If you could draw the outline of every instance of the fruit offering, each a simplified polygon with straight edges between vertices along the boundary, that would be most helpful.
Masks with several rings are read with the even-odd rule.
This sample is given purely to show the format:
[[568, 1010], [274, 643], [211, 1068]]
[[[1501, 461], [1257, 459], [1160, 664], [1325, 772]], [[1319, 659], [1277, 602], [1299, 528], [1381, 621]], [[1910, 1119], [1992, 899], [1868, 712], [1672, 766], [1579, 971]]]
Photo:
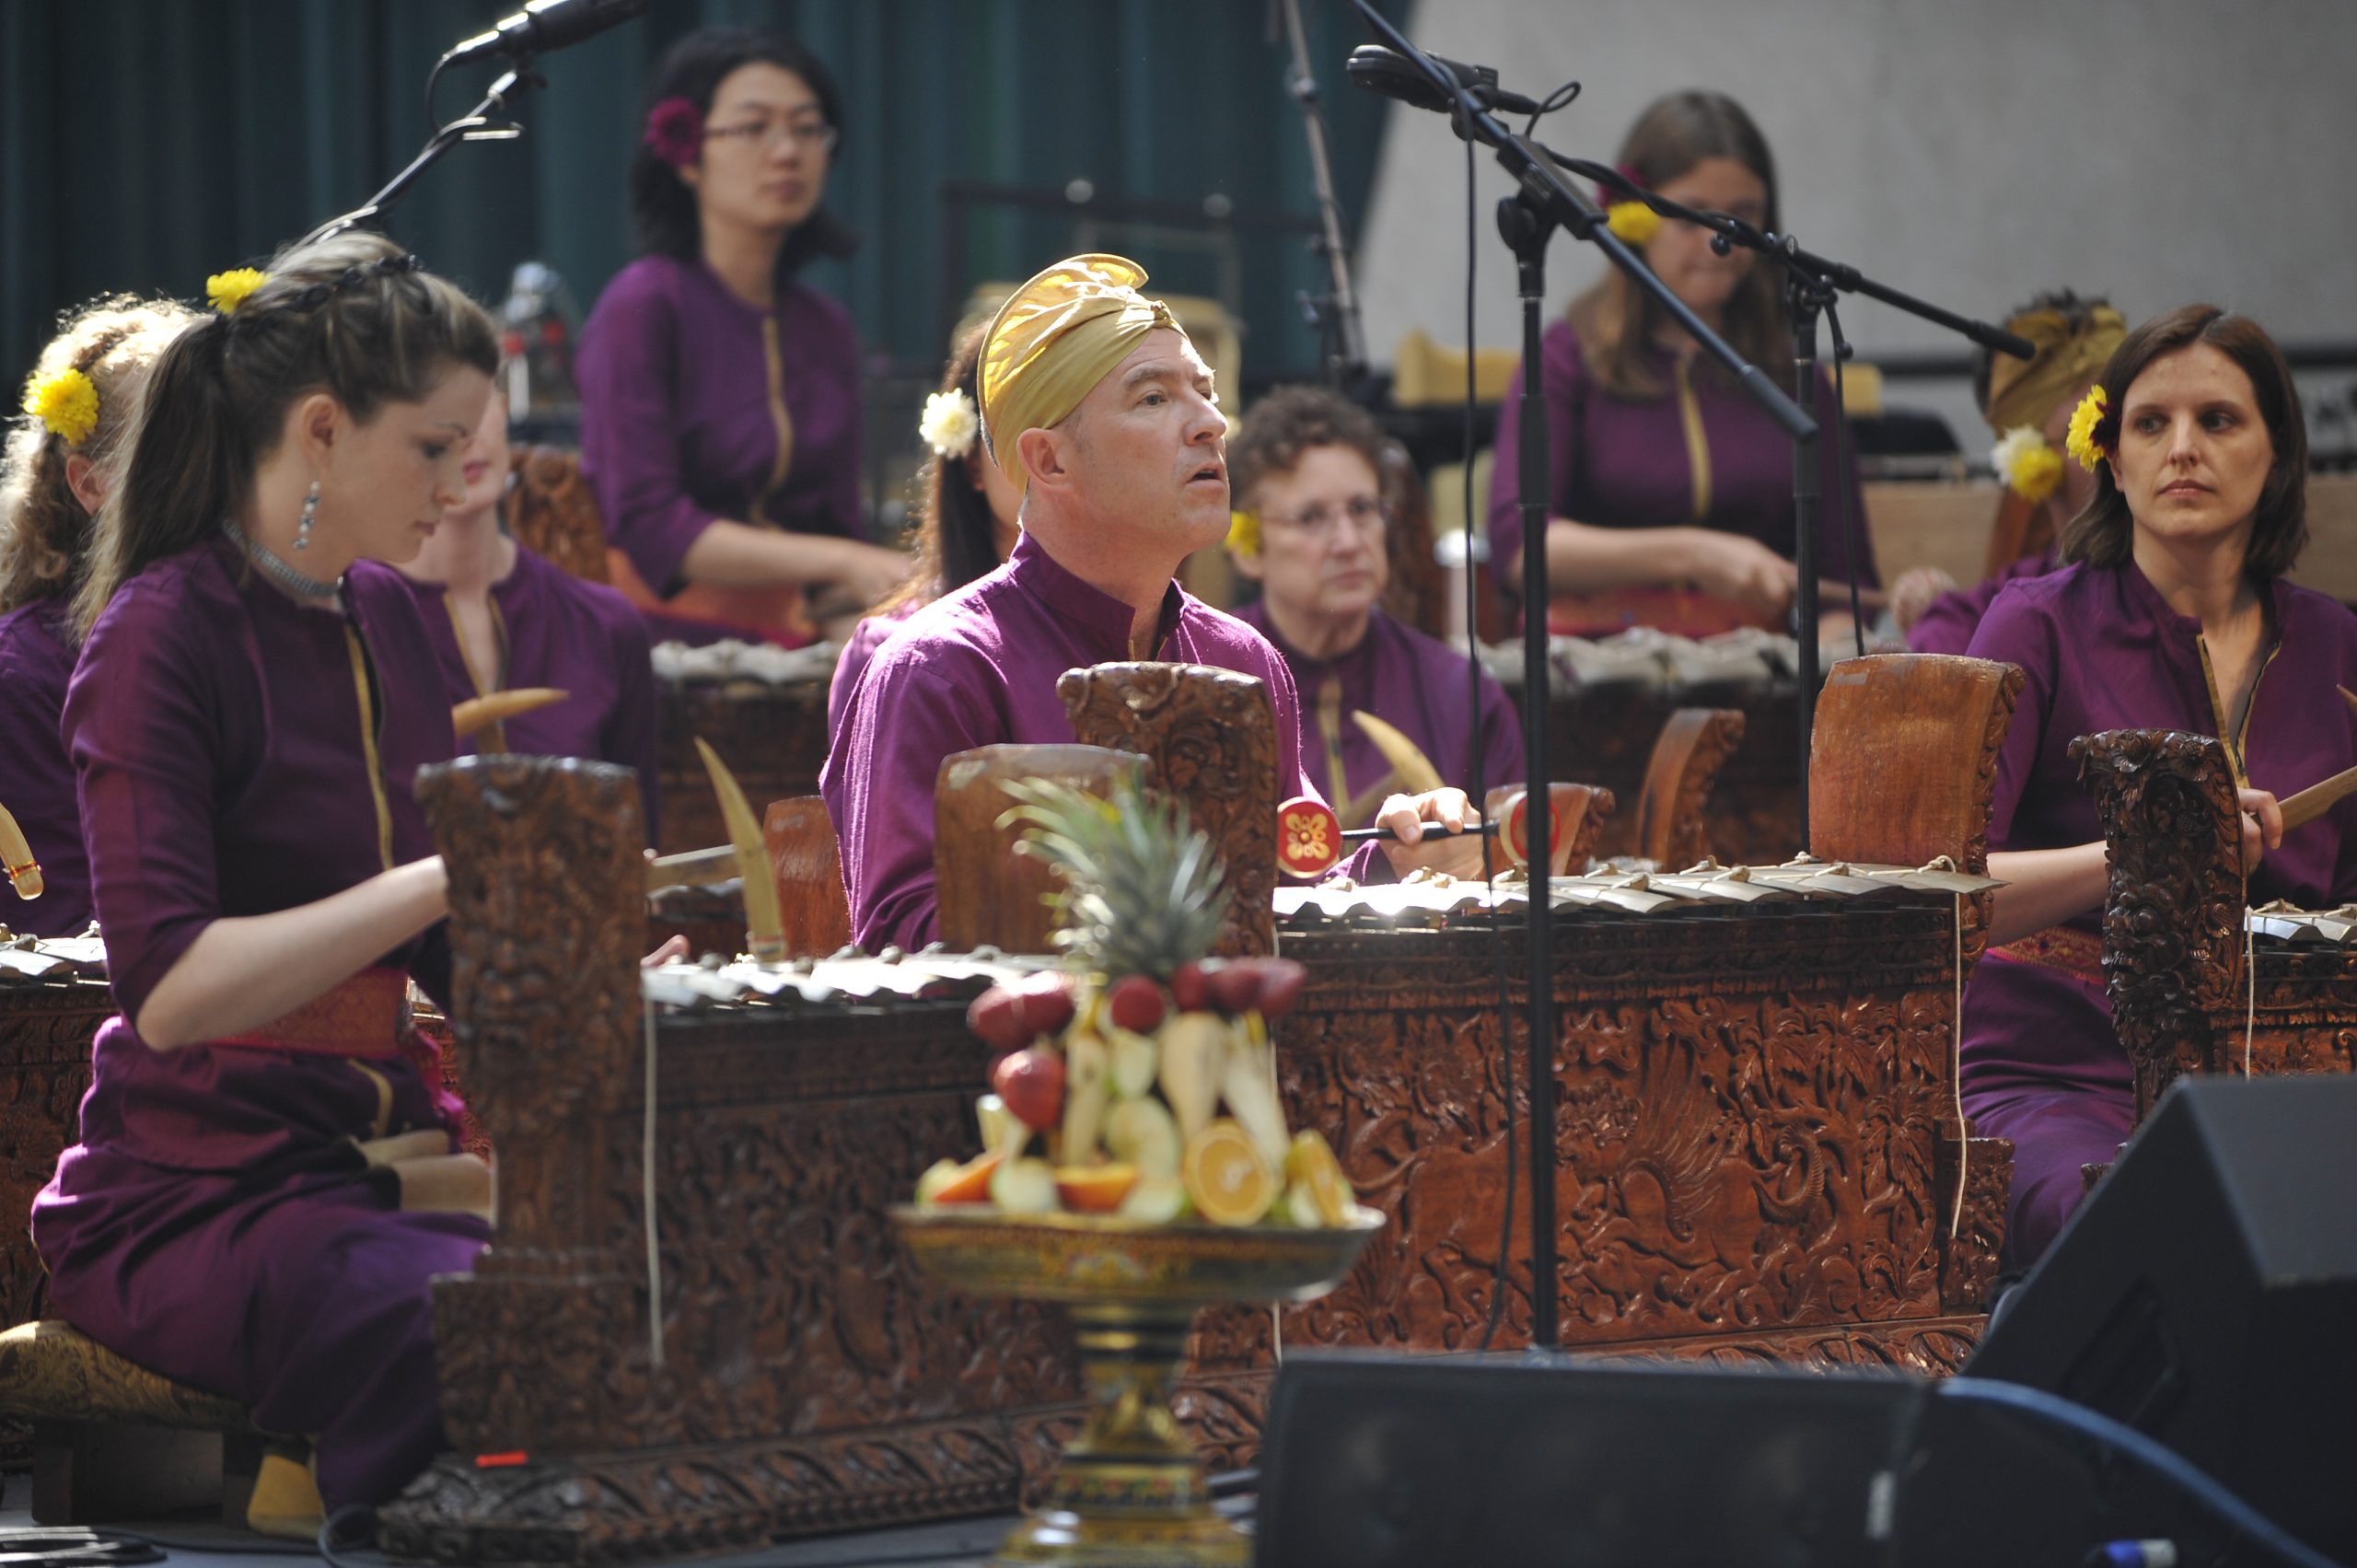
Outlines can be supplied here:
[[1205, 958], [1227, 907], [1220, 865], [1180, 807], [1124, 779], [1109, 800], [1055, 784], [1010, 784], [1021, 803], [1010, 816], [1031, 825], [1024, 851], [1046, 856], [1064, 876], [1058, 941], [1078, 963], [1076, 971], [1047, 970], [993, 987], [969, 1007], [969, 1027], [999, 1054], [976, 1111], [983, 1147], [971, 1160], [941, 1160], [917, 1182], [920, 1207], [977, 1206], [1003, 1213], [1111, 1214], [1159, 1224], [1193, 1220], [1238, 1226], [1267, 1223], [1326, 1228], [1349, 1223], [1356, 1199], [1322, 1135], [1286, 1128], [1268, 1025], [1296, 1005], [1306, 976], [1299, 963], [1275, 958]]

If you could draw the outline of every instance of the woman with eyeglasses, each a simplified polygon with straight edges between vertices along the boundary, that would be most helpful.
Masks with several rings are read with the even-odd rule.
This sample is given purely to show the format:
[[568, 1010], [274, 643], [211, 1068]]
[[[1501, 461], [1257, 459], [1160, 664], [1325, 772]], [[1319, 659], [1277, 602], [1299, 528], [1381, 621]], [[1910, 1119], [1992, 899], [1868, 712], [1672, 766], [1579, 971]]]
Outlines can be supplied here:
[[906, 557], [864, 539], [858, 496], [861, 415], [857, 343], [846, 311], [797, 278], [810, 259], [849, 255], [857, 237], [820, 205], [842, 124], [840, 95], [823, 65], [794, 41], [738, 29], [708, 29], [680, 40], [658, 68], [629, 183], [644, 255], [611, 280], [585, 327], [578, 361], [584, 470], [598, 497], [615, 557], [617, 584], [645, 611], [656, 636], [707, 642], [724, 633], [805, 643], [821, 622], [853, 614], [888, 595], [906, 575]]
[[1523, 780], [1520, 726], [1504, 690], [1483, 671], [1477, 717], [1465, 654], [1394, 620], [1378, 608], [1389, 576], [1388, 505], [1382, 482], [1383, 432], [1364, 411], [1323, 388], [1295, 387], [1275, 390], [1254, 407], [1228, 440], [1227, 458], [1236, 513], [1227, 545], [1239, 573], [1260, 585], [1260, 598], [1236, 611], [1281, 652], [1299, 690], [1302, 765], [1350, 827], [1367, 824], [1387, 795], [1422, 788], [1396, 774], [1393, 761], [1352, 715], [1367, 713], [1408, 737], [1446, 784], [1471, 790], [1478, 744], [1484, 788]]

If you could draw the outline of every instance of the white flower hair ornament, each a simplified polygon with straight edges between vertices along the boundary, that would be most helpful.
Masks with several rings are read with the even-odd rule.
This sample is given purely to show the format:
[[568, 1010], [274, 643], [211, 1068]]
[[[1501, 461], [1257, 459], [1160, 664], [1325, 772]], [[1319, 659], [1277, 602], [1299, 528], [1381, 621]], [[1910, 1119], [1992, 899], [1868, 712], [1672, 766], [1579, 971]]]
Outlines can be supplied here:
[[945, 459], [964, 459], [971, 453], [981, 428], [978, 408], [973, 399], [960, 388], [946, 391], [928, 394], [918, 427], [921, 439], [936, 454]]

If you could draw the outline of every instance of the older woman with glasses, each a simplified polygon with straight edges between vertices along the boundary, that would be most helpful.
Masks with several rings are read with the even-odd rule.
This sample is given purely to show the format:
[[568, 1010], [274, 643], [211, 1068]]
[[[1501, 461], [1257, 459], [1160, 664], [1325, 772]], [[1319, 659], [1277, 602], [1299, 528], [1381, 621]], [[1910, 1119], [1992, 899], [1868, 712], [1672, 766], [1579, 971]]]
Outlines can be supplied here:
[[1512, 705], [1494, 679], [1480, 672], [1477, 704], [1467, 655], [1393, 620], [1377, 607], [1388, 581], [1388, 507], [1380, 480], [1383, 436], [1368, 413], [1321, 388], [1280, 389], [1254, 407], [1227, 444], [1230, 481], [1237, 509], [1228, 545], [1238, 572], [1260, 585], [1260, 598], [1237, 612], [1279, 649], [1299, 690], [1302, 765], [1350, 827], [1367, 823], [1388, 794], [1416, 789], [1354, 715], [1367, 714], [1407, 737], [1446, 784], [1473, 789], [1477, 748], [1483, 787], [1522, 781], [1521, 736]]
[[659, 67], [629, 185], [644, 254], [610, 282], [585, 329], [579, 360], [584, 468], [599, 502], [616, 557], [616, 583], [647, 613], [658, 634], [705, 640], [725, 633], [807, 642], [819, 621], [850, 616], [890, 594], [907, 573], [906, 557], [863, 538], [858, 482], [861, 434], [858, 347], [845, 309], [796, 277], [806, 261], [850, 253], [856, 237], [820, 205], [841, 128], [841, 99], [822, 64], [793, 41], [736, 29], [708, 29], [684, 37]]

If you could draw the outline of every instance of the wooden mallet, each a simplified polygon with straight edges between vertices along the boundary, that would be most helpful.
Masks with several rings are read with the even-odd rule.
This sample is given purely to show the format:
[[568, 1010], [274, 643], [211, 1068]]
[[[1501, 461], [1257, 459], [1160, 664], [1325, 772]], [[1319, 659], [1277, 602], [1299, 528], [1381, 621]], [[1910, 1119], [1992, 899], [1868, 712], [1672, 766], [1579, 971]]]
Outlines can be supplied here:
[[[1278, 807], [1278, 858], [1281, 870], [1289, 877], [1307, 881], [1324, 876], [1341, 863], [1348, 845], [1371, 840], [1397, 840], [1397, 832], [1387, 828], [1343, 830], [1332, 807], [1314, 796], [1299, 796]], [[1468, 829], [1451, 829], [1436, 824], [1426, 824], [1425, 837], [1490, 836], [1498, 838], [1512, 865], [1522, 867], [1527, 862], [1527, 831], [1524, 828], [1527, 795], [1518, 792], [1509, 798], [1503, 812]]]
[[[2352, 767], [2280, 800], [2283, 829], [2287, 832], [2320, 817], [2341, 799], [2357, 791], [2357, 767]], [[2336, 687], [2353, 712], [2357, 714], [2357, 695], [2345, 687]]]

